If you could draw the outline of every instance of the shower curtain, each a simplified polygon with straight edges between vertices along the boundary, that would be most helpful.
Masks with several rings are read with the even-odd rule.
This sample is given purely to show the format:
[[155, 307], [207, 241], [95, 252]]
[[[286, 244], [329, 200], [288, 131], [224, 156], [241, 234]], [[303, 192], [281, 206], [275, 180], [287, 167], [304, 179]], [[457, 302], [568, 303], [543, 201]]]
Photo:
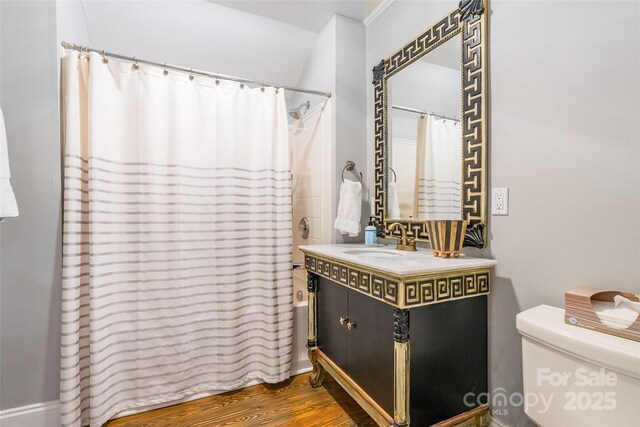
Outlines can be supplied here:
[[61, 397], [62, 426], [100, 425], [120, 411], [165, 403], [204, 391], [236, 389], [252, 378], [276, 383], [289, 377], [292, 339], [292, 282], [291, 177], [289, 164], [287, 115], [283, 91], [272, 88], [256, 89], [178, 73], [111, 60], [104, 64], [101, 55], [91, 54], [89, 59], [69, 50], [63, 61], [64, 189]]
[[421, 219], [460, 220], [462, 215], [461, 184], [462, 144], [460, 123], [452, 120], [445, 120], [429, 115], [419, 117], [417, 127], [416, 182], [414, 210], [415, 217]]

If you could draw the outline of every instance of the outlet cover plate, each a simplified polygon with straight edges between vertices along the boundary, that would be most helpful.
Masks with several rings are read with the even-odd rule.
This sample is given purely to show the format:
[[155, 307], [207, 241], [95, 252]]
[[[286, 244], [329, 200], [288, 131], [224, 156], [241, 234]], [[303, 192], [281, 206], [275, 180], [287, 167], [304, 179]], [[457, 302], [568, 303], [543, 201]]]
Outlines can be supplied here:
[[492, 191], [492, 215], [508, 215], [509, 207], [509, 188], [504, 187], [502, 188], [494, 188]]

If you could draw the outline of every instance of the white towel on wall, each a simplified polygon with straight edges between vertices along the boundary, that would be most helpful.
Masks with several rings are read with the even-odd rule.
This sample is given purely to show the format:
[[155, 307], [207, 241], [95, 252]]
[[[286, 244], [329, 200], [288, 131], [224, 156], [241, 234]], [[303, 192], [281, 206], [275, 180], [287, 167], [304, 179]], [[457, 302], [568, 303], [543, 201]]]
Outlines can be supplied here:
[[401, 214], [397, 186], [397, 182], [388, 182], [388, 197], [387, 195], [388, 210], [387, 214], [389, 218], [394, 219], [401, 218]]
[[362, 184], [359, 182], [349, 180], [345, 180], [341, 185], [340, 190], [340, 198], [338, 206], [337, 217], [335, 223], [334, 228], [338, 230], [343, 234], [347, 234], [351, 237], [355, 237], [360, 233]]
[[10, 173], [6, 135], [3, 112], [0, 108], [0, 219], [7, 217], [14, 217], [18, 216], [18, 208], [14, 193], [10, 183]]

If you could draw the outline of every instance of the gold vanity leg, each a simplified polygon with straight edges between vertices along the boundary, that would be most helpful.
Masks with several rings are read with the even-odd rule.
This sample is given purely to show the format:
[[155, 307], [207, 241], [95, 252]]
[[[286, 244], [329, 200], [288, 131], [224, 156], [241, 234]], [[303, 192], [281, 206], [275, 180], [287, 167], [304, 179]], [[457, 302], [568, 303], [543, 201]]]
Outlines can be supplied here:
[[394, 422], [393, 427], [408, 427], [410, 424], [409, 414], [410, 390], [410, 352], [409, 329], [409, 310], [394, 308]]
[[319, 363], [317, 359], [317, 293], [317, 282], [318, 276], [314, 273], [307, 271], [307, 278], [308, 302], [308, 343], [307, 341], [308, 356], [313, 368], [312, 373], [309, 378], [310, 385], [313, 387], [318, 387], [322, 385], [325, 373], [324, 369]]

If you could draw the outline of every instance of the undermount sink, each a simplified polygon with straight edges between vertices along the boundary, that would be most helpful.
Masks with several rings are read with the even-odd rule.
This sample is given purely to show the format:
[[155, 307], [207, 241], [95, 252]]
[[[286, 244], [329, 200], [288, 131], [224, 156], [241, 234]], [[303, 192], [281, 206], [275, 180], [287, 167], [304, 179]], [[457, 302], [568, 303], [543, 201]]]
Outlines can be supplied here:
[[356, 249], [344, 251], [345, 254], [363, 256], [377, 257], [382, 258], [386, 258], [399, 257], [400, 254], [388, 250], [372, 248], [368, 249], [364, 248], [362, 249]]

